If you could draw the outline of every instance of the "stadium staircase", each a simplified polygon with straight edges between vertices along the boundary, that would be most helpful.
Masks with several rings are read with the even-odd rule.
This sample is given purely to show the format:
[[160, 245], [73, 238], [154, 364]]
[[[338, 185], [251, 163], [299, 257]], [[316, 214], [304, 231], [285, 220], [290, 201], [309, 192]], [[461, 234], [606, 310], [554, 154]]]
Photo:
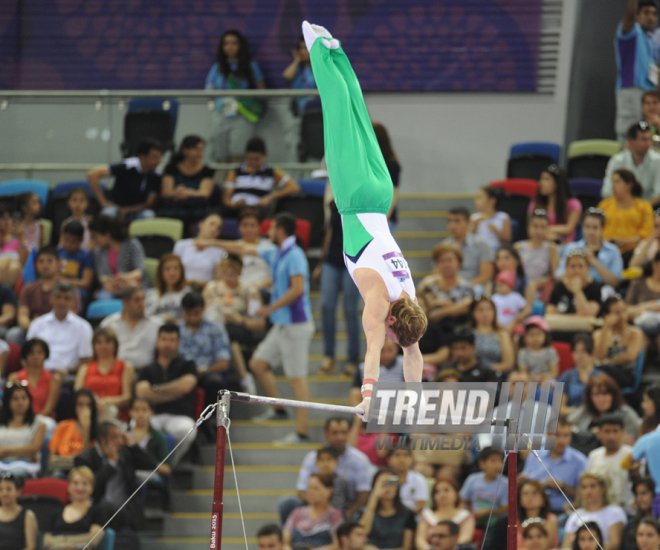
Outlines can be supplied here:
[[[310, 435], [313, 443], [302, 445], [276, 445], [270, 442], [294, 430], [293, 411], [289, 421], [251, 422], [249, 418], [265, 410], [262, 406], [232, 403], [230, 433], [249, 547], [256, 548], [256, 531], [265, 523], [280, 523], [276, 505], [282, 496], [296, 494], [295, 485], [300, 465], [307, 452], [321, 447], [323, 440], [323, 424], [329, 413], [310, 410]], [[202, 444], [199, 465], [181, 465], [173, 475], [170, 510], [166, 513], [152, 507], [147, 510], [148, 531], [141, 535], [142, 550], [208, 550], [214, 473], [215, 447], [209, 444]], [[399, 219], [396, 236], [417, 282], [431, 271], [431, 250], [447, 233], [447, 211], [456, 205], [473, 209], [473, 199], [466, 195], [403, 195], [399, 202]], [[315, 401], [347, 405], [351, 380], [345, 376], [322, 377], [315, 376], [320, 366], [323, 350], [321, 334], [317, 332], [312, 343], [309, 380], [311, 400]], [[227, 448], [225, 476], [224, 518], [222, 536], [222, 550], [239, 550], [245, 547], [229, 450]], [[346, 358], [346, 329], [340, 304], [337, 328], [338, 372]], [[312, 307], [317, 326], [320, 331], [320, 292], [312, 291]], [[283, 397], [293, 398], [292, 390], [283, 376], [276, 380]]]

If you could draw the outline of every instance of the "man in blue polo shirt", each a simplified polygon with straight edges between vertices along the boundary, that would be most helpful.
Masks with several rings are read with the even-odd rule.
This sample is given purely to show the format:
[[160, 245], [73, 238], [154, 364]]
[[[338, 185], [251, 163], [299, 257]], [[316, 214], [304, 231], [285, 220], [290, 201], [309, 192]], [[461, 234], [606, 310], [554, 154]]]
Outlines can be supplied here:
[[615, 46], [618, 71], [616, 90], [617, 113], [615, 127], [618, 139], [622, 145], [626, 143], [628, 127], [642, 119], [641, 100], [644, 91], [658, 89], [658, 48], [654, 43], [651, 35], [655, 29], [657, 22], [657, 5], [655, 0], [629, 0], [627, 6], [625, 15], [616, 32]]
[[[273, 285], [270, 304], [259, 309], [255, 315], [269, 318], [273, 325], [263, 341], [258, 346], [250, 361], [250, 370], [269, 397], [280, 398], [272, 368], [281, 365], [292, 387], [295, 400], [309, 401], [309, 391], [306, 378], [308, 374], [308, 357], [312, 337], [315, 331], [309, 297], [309, 266], [304, 252], [296, 243], [295, 231], [296, 220], [290, 213], [279, 213], [270, 227], [269, 238], [278, 248], [246, 244], [222, 240], [196, 241], [200, 244], [222, 246], [229, 254], [246, 255], [261, 255], [271, 267]], [[308, 411], [304, 408], [296, 408], [296, 431], [287, 435], [279, 443], [302, 443], [308, 441]], [[287, 412], [281, 407], [269, 411], [254, 420], [287, 419]]]
[[527, 456], [521, 478], [533, 479], [543, 483], [550, 501], [550, 508], [556, 514], [564, 513], [566, 508], [571, 508], [546, 471], [543, 463], [558, 483], [562, 491], [573, 501], [576, 496], [579, 479], [585, 469], [587, 462], [586, 456], [570, 446], [572, 435], [572, 427], [565, 416], [560, 416], [555, 436], [555, 444], [552, 450], [541, 449], [537, 452], [543, 464], [531, 453]]

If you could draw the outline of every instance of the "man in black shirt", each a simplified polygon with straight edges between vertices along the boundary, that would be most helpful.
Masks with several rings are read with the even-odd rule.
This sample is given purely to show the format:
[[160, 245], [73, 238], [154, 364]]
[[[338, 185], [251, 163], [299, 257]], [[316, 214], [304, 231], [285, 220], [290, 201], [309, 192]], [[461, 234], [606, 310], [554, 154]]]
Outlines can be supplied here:
[[[150, 400], [155, 406], [155, 414], [151, 420], [152, 426], [171, 435], [177, 444], [184, 439], [194, 425], [195, 403], [195, 390], [197, 386], [197, 369], [194, 362], [184, 360], [178, 353], [180, 338], [179, 326], [171, 323], [167, 323], [160, 327], [156, 347], [156, 361], [141, 370], [136, 388], [136, 395]], [[177, 464], [189, 449], [197, 433], [193, 431], [173, 455], [173, 464]]]
[[475, 336], [472, 330], [467, 328], [461, 328], [456, 331], [453, 336], [451, 346], [451, 354], [452, 360], [445, 363], [440, 366], [440, 370], [449, 369], [456, 369], [461, 375], [461, 382], [493, 382], [497, 381], [498, 375], [490, 369], [482, 365], [480, 361], [476, 356]]
[[[89, 183], [103, 209], [101, 213], [119, 218], [122, 222], [136, 219], [156, 217], [153, 209], [155, 201], [160, 192], [161, 180], [161, 172], [158, 167], [162, 159], [162, 148], [158, 143], [152, 140], [144, 140], [138, 145], [137, 156], [124, 159], [121, 163], [100, 166], [90, 170], [87, 175]], [[100, 185], [100, 180], [111, 176], [115, 177], [115, 182], [110, 194], [110, 200], [106, 197]]]
[[16, 319], [18, 300], [12, 288], [8, 285], [0, 284], [0, 338], [4, 340], [8, 329]]

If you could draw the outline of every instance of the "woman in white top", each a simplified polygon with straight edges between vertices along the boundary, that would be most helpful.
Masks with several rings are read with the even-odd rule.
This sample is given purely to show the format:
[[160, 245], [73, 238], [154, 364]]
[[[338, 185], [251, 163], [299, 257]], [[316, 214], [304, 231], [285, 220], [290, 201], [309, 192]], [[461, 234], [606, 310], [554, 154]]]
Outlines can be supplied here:
[[16, 475], [24, 477], [36, 475], [40, 468], [39, 459], [45, 436], [46, 426], [39, 415], [35, 415], [32, 406], [32, 399], [27, 387], [27, 381], [7, 385], [4, 393], [2, 411], [0, 415], [0, 471], [10, 471]]
[[[223, 249], [213, 245], [203, 244], [192, 239], [182, 239], [175, 244], [173, 253], [181, 258], [188, 281], [203, 283], [213, 280], [216, 266], [226, 254]], [[197, 238], [202, 240], [217, 239], [221, 232], [223, 221], [219, 214], [210, 212], [200, 223]]]
[[[271, 284], [271, 269], [267, 262], [259, 256], [249, 256], [247, 255], [243, 257], [243, 266], [240, 278], [240, 283], [245, 286], [260, 289], [268, 288]], [[259, 213], [253, 209], [248, 208], [241, 211], [238, 218], [239, 222], [238, 230], [241, 236], [239, 243], [268, 246], [274, 246], [269, 239], [263, 239], [260, 235], [260, 220]]]
[[444, 477], [439, 477], [433, 487], [432, 494], [432, 506], [423, 510], [421, 514], [421, 518], [417, 525], [415, 543], [417, 550], [430, 550], [433, 527], [443, 520], [451, 520], [459, 526], [458, 544], [468, 544], [472, 542], [475, 528], [475, 517], [464, 507], [460, 506], [459, 488], [454, 478]]
[[593, 472], [586, 472], [580, 477], [578, 510], [570, 515], [565, 525], [565, 535], [561, 548], [568, 548], [572, 547], [576, 532], [582, 522], [595, 521], [599, 526], [603, 536], [603, 550], [619, 550], [621, 544], [624, 527], [628, 520], [625, 511], [618, 506], [608, 505], [607, 492], [607, 483], [603, 477]]
[[497, 210], [498, 202], [503, 196], [503, 190], [499, 187], [491, 187], [487, 186], [480, 189], [475, 198], [475, 205], [477, 212], [470, 217], [472, 231], [485, 240], [495, 252], [504, 244], [511, 242], [512, 238], [511, 224], [509, 215], [503, 212]]
[[146, 295], [146, 314], [159, 316], [164, 319], [171, 319], [177, 322], [183, 320], [181, 305], [182, 298], [190, 289], [186, 280], [184, 267], [181, 258], [173, 253], [168, 253], [161, 256], [156, 275], [156, 288], [149, 289]]

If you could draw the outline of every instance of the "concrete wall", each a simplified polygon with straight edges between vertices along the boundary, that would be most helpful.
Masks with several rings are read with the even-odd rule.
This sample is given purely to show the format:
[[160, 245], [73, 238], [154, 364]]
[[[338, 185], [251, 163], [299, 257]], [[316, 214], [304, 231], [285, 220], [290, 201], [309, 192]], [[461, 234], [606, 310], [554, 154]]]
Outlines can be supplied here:
[[[372, 118], [383, 123], [389, 128], [396, 151], [403, 165], [401, 188], [403, 193], [472, 193], [489, 181], [503, 177], [510, 144], [522, 141], [548, 141], [564, 143], [570, 71], [577, 0], [565, 0], [561, 31], [561, 49], [555, 95], [525, 94], [369, 94], [366, 99]], [[119, 160], [123, 112], [114, 105], [103, 105], [97, 111], [93, 100], [71, 103], [11, 101], [8, 108], [0, 111], [0, 163], [17, 162], [52, 162], [101, 163]], [[258, 132], [267, 140], [272, 162], [282, 161], [292, 154], [284, 146], [281, 132], [289, 100], [274, 100]], [[177, 139], [189, 133], [208, 135], [210, 128], [206, 103], [180, 105]], [[51, 173], [31, 175], [52, 183], [81, 178], [81, 173]], [[0, 172], [0, 180], [25, 176], [25, 173]]]

